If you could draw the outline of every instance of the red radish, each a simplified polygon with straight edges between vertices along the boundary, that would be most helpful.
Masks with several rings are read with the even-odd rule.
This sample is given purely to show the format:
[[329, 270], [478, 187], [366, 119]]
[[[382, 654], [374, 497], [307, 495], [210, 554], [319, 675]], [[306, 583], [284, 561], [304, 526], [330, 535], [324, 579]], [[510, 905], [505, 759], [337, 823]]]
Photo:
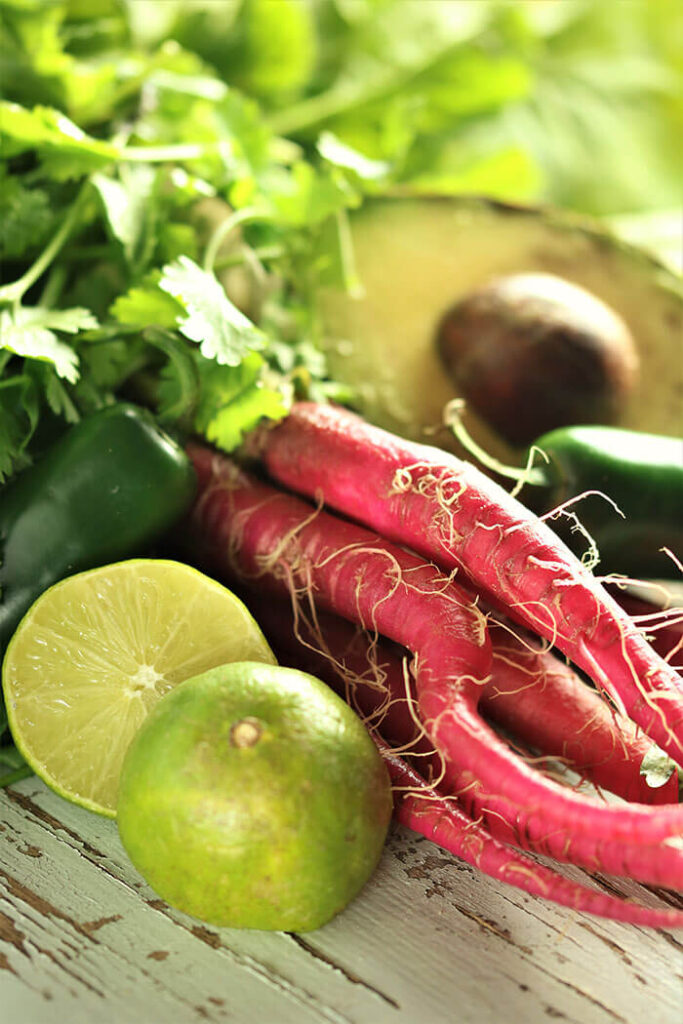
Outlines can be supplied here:
[[[653, 750], [651, 742], [628, 720], [616, 715], [593, 689], [586, 685], [568, 664], [497, 623], [489, 621], [493, 658], [492, 676], [482, 689], [479, 708], [513, 739], [542, 755], [561, 760], [568, 768], [602, 788], [631, 802], [652, 804], [677, 803], [679, 795], [678, 774], [670, 761], [668, 780], [657, 786], [649, 785], [640, 770], [644, 759]], [[257, 593], [244, 595], [280, 661], [300, 667], [322, 678], [338, 691], [385, 740], [409, 754], [433, 751], [416, 719], [407, 652], [373, 637], [333, 615], [317, 611], [315, 625], [304, 620], [294, 625], [290, 602], [258, 601]]]
[[491, 601], [557, 646], [580, 667], [671, 757], [683, 764], [683, 681], [665, 661], [657, 656], [628, 616], [547, 526], [472, 465], [436, 448], [411, 443], [370, 425], [344, 409], [311, 403], [298, 403], [284, 421], [255, 435], [252, 445], [273, 477], [294, 491], [321, 498], [329, 506], [380, 532], [386, 539], [406, 545], [449, 571], [459, 570]]
[[560, 660], [529, 637], [523, 640], [496, 622], [489, 621], [494, 661], [491, 681], [484, 689], [480, 705], [483, 712], [526, 746], [546, 755], [559, 758], [596, 785], [629, 801], [653, 804], [674, 803], [678, 801], [678, 774], [673, 763], [660, 753], [665, 779], [655, 786], [649, 784], [641, 770], [644, 760], [655, 755], [656, 748], [628, 719], [616, 714], [600, 696], [585, 683], [567, 663]]
[[490, 876], [529, 892], [581, 911], [634, 924], [656, 927], [683, 927], [683, 911], [672, 909], [651, 909], [593, 890], [569, 880], [494, 839], [481, 824], [473, 820], [452, 800], [446, 799], [427, 786], [423, 779], [401, 759], [380, 745], [388, 766], [394, 788], [395, 816], [399, 822], [436, 843], [453, 854]]
[[[629, 874], [683, 889], [683, 852], [677, 846], [683, 826], [683, 807], [652, 808], [639, 805], [606, 806], [549, 781], [518, 760], [477, 714], [477, 701], [491, 658], [482, 617], [458, 588], [428, 563], [355, 525], [332, 516], [246, 476], [231, 463], [195, 447], [190, 450], [198, 473], [201, 494], [189, 528], [197, 555], [216, 571], [236, 572], [276, 591], [284, 586], [372, 630], [378, 630], [413, 651], [420, 717], [437, 748], [444, 756], [452, 783], [485, 806], [489, 815], [500, 815], [506, 824], [515, 823], [519, 841], [540, 846], [561, 857], [567, 849], [608, 851], [610, 861], [593, 865], [612, 872], [622, 862], [634, 865]], [[610, 852], [629, 846], [636, 852], [622, 860]], [[657, 862], [660, 843], [666, 874]]]
[[[613, 591], [616, 600], [642, 631], [653, 648], [680, 673], [683, 668], [683, 607], [654, 602], [627, 591], [624, 592], [617, 589]], [[662, 593], [661, 597], [662, 603], [665, 597]]]

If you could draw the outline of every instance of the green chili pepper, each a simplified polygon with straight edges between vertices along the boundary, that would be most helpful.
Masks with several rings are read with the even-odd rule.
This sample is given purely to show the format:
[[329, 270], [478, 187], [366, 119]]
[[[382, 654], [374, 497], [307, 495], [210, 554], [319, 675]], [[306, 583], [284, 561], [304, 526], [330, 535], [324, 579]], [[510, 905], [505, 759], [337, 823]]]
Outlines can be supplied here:
[[[549, 460], [532, 467], [529, 485], [524, 487], [519, 497], [541, 515], [581, 495], [586, 495], [569, 506], [595, 542], [600, 557], [599, 573], [613, 572], [644, 578], [680, 578], [680, 570], [673, 558], [661, 550], [665, 549], [683, 561], [683, 440], [604, 426], [575, 426], [556, 429], [541, 436], [534, 444]], [[555, 517], [549, 521], [572, 547], [585, 551], [586, 543], [566, 517]]]
[[[448, 406], [446, 420], [457, 440], [477, 461], [497, 475], [518, 481], [513, 493], [538, 515], [546, 516], [550, 526], [582, 557], [602, 575], [611, 573], [643, 579], [680, 579], [683, 559], [683, 439], [606, 426], [578, 425], [559, 428], [541, 435], [529, 449], [526, 469], [508, 466], [489, 455], [471, 438], [462, 421], [463, 400], [457, 399]], [[549, 515], [563, 505], [566, 512]]]
[[77, 423], [0, 494], [0, 655], [25, 612], [43, 591], [61, 579], [76, 572], [140, 554], [182, 515], [194, 496], [196, 481], [190, 462], [182, 448], [158, 427], [150, 413], [130, 404], [115, 404]]

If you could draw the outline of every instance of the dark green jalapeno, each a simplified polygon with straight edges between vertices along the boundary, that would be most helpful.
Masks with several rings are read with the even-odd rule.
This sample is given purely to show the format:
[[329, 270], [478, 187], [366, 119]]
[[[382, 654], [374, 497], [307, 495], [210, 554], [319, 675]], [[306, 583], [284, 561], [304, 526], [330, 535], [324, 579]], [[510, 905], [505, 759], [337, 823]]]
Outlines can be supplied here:
[[184, 513], [193, 498], [196, 482], [191, 463], [182, 448], [159, 427], [150, 413], [129, 403], [106, 407], [72, 427], [43, 454], [37, 462], [0, 491], [0, 656], [25, 612], [45, 589], [70, 574], [142, 553]]
[[[675, 562], [683, 560], [683, 439], [662, 436], [603, 426], [575, 426], [556, 429], [541, 436], [534, 444], [549, 460], [536, 459], [529, 482], [520, 492], [520, 499], [541, 515], [580, 495], [585, 495], [570, 506], [596, 543], [600, 558], [597, 573], [611, 572], [645, 578], [680, 578], [680, 569]], [[566, 517], [553, 517], [549, 522], [574, 549], [586, 550], [586, 542]]]

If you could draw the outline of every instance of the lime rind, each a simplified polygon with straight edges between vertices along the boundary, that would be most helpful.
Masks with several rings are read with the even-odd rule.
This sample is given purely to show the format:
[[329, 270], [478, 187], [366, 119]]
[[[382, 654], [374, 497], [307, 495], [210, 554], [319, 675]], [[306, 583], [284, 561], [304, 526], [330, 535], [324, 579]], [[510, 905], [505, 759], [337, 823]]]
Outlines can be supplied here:
[[150, 714], [127, 751], [122, 772], [118, 825], [121, 841], [133, 863], [156, 893], [176, 908], [214, 926], [285, 931], [311, 931], [327, 923], [355, 897], [375, 870], [383, 849], [394, 805], [387, 767], [363, 723], [351, 708], [319, 679], [292, 668], [245, 662], [225, 665], [178, 685]]

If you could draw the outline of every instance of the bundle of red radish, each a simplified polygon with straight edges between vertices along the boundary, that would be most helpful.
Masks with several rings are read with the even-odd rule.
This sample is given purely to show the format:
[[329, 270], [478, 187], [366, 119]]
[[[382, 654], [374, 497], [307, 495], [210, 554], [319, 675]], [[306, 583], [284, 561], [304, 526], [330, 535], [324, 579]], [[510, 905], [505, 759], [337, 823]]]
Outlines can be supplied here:
[[[340, 679], [383, 750], [395, 785], [397, 818], [488, 873], [529, 891], [588, 912], [653, 926], [683, 926], [682, 910], [648, 908], [571, 881], [515, 848], [527, 849], [587, 868], [675, 890], [683, 889], [683, 805], [677, 805], [677, 774], [654, 790], [640, 776], [640, 764], [654, 742], [678, 764], [683, 763], [683, 679], [651, 647], [641, 631], [545, 525], [475, 467], [442, 451], [404, 441], [338, 408], [301, 402], [281, 424], [255, 432], [247, 448], [277, 485], [247, 474], [237, 464], [202, 447], [190, 446], [201, 488], [188, 531], [189, 557], [223, 578], [253, 587], [258, 595], [257, 618], [294, 663]], [[624, 799], [611, 804], [560, 783], [521, 758], [487, 722], [486, 715], [539, 753], [566, 760], [581, 775]], [[547, 649], [551, 644], [589, 675], [600, 692], [591, 689]], [[268, 611], [276, 594], [290, 596], [293, 617]], [[388, 640], [407, 653], [405, 660], [385, 645]], [[524, 630], [545, 638], [544, 646]], [[289, 492], [315, 499], [314, 505]]]

